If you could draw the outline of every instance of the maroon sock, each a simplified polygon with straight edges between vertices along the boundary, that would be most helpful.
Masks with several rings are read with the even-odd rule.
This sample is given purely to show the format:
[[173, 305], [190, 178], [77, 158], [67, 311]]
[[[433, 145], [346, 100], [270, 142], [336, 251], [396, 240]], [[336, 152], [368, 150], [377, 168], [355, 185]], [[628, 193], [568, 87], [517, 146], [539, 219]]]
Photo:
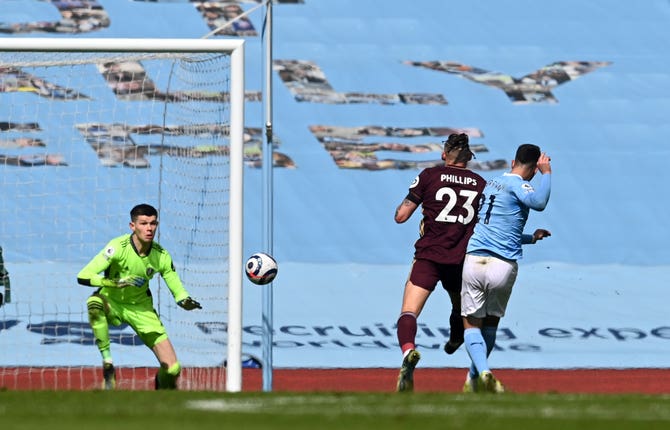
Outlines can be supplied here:
[[403, 353], [410, 349], [415, 349], [415, 339], [417, 331], [417, 321], [416, 317], [413, 313], [408, 312], [400, 314], [397, 324], [397, 335], [399, 344]]

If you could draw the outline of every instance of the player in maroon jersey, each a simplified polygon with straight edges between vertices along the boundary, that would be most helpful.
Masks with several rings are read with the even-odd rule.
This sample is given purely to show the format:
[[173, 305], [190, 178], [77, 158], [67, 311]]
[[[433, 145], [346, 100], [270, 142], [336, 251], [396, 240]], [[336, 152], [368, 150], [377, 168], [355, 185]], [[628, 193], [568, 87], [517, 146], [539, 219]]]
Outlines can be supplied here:
[[397, 384], [397, 391], [413, 391], [413, 371], [420, 358], [415, 342], [417, 330], [417, 319], [427, 299], [439, 281], [450, 296], [452, 307], [450, 318], [450, 338], [444, 350], [451, 355], [463, 342], [463, 322], [461, 316], [460, 294], [463, 262], [468, 241], [475, 227], [481, 197], [486, 181], [479, 175], [467, 169], [466, 164], [475, 156], [470, 149], [468, 135], [462, 134], [451, 134], [445, 142], [442, 157], [444, 165], [424, 169], [414, 180], [409, 188], [409, 192], [395, 212], [395, 222], [400, 223], [407, 221], [418, 207], [422, 206], [423, 217], [420, 226], [420, 237], [415, 244], [414, 260], [404, 291], [401, 313], [397, 325], [397, 336], [404, 357]]

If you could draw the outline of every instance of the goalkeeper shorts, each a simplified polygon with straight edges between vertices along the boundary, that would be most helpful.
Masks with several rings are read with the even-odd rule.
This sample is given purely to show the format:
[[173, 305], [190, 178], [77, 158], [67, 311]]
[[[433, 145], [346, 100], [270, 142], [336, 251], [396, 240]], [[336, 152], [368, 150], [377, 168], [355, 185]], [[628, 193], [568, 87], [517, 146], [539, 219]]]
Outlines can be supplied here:
[[107, 304], [107, 320], [111, 325], [118, 326], [124, 323], [129, 324], [147, 347], [152, 348], [158, 343], [168, 338], [166, 330], [153, 306], [152, 301], [136, 304], [119, 303], [108, 297], [100, 295]]

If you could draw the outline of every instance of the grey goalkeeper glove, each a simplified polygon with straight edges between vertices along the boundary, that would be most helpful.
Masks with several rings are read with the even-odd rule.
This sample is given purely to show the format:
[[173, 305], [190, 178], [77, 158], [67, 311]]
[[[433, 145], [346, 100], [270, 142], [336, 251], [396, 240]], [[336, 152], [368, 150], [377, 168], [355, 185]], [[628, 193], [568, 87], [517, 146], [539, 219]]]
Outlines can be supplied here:
[[137, 287], [141, 287], [145, 284], [146, 280], [145, 278], [141, 276], [132, 275], [127, 277], [121, 278], [117, 280], [107, 279], [103, 279], [101, 283], [103, 287], [119, 288], [123, 288], [131, 286]]
[[189, 297], [183, 299], [176, 303], [180, 306], [180, 307], [186, 310], [202, 309], [200, 303], [195, 300], [189, 296]]

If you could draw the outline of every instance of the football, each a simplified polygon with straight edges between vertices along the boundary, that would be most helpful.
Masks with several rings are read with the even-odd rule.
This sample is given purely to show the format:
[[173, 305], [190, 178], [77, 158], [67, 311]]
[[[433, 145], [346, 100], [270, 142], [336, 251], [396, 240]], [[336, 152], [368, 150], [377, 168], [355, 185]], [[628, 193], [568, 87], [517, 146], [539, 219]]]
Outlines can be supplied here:
[[255, 253], [248, 258], [245, 267], [245, 271], [248, 278], [252, 283], [259, 285], [264, 285], [268, 284], [274, 280], [278, 272], [278, 266], [276, 260], [271, 256], [265, 253]]

